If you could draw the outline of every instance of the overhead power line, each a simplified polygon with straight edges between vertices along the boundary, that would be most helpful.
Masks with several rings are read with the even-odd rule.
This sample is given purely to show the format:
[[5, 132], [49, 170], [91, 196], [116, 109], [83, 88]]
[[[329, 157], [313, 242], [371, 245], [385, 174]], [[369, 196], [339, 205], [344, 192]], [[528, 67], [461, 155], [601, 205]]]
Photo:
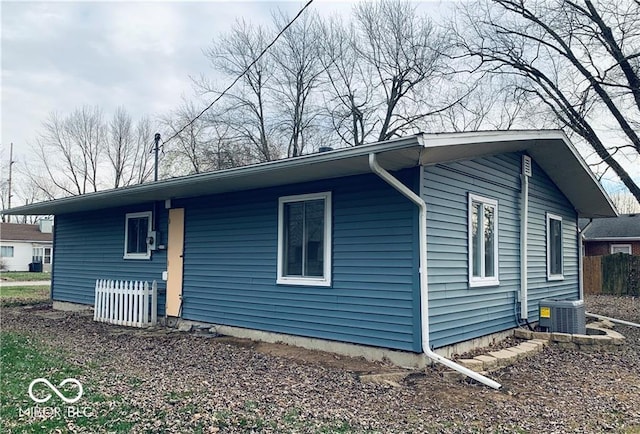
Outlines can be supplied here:
[[233, 80], [230, 85], [226, 88], [206, 107], [196, 116], [175, 133], [162, 143], [167, 143], [176, 137], [197, 120], [227, 93], [239, 80], [246, 75], [249, 71], [278, 40], [291, 25], [295, 22], [314, 0], [309, 0], [293, 18], [280, 31], [275, 37], [261, 52], [242, 72], [242, 73]]

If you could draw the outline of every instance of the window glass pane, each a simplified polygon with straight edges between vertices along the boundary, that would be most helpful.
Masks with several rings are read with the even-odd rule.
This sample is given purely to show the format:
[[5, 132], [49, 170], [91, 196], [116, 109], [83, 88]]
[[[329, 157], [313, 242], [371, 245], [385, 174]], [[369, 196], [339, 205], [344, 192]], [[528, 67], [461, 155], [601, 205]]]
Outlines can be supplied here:
[[480, 238], [482, 233], [479, 229], [482, 205], [473, 201], [472, 206], [471, 226], [472, 236], [472, 275], [477, 277], [481, 276], [481, 250], [480, 252], [481, 240]]
[[494, 257], [495, 237], [494, 228], [495, 210], [492, 206], [484, 205], [484, 217], [483, 221], [484, 225], [484, 243], [485, 265], [485, 277], [495, 277], [494, 262]]
[[305, 257], [304, 276], [323, 277], [324, 265], [324, 199], [305, 202]]
[[32, 249], [32, 262], [43, 262], [43, 253], [44, 251], [42, 247], [36, 247]]
[[611, 248], [612, 254], [621, 253], [631, 254], [631, 246], [617, 245], [619, 246], [613, 245]]
[[284, 253], [284, 275], [289, 276], [302, 276], [303, 243], [304, 233], [304, 224], [303, 220], [304, 210], [304, 202], [294, 202], [284, 204]]
[[550, 219], [550, 268], [551, 266], [550, 274], [554, 275], [558, 275], [562, 274], [562, 235], [561, 220]]
[[14, 255], [14, 247], [12, 246], [1, 246], [0, 249], [0, 256], [3, 257], [13, 257]]
[[148, 226], [149, 222], [147, 217], [141, 217], [137, 218], [129, 218], [127, 222], [128, 227], [127, 238], [127, 253], [147, 253], [147, 246], [146, 239], [148, 235]]
[[47, 264], [51, 264], [51, 248], [45, 248], [44, 251], [44, 263]]

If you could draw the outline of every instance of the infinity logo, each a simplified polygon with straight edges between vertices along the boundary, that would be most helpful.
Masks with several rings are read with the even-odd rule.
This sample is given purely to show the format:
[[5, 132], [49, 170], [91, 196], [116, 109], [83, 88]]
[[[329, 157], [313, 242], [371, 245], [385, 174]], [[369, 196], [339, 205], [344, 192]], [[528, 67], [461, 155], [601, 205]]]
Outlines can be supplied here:
[[66, 403], [71, 404], [76, 402], [82, 397], [83, 393], [83, 388], [80, 382], [76, 379], [72, 378], [68, 378], [63, 381], [57, 386], [61, 388], [67, 384], [70, 383], [77, 385], [78, 389], [78, 395], [74, 398], [67, 398], [51, 383], [47, 379], [41, 378], [37, 378], [31, 382], [29, 386], [28, 391], [30, 397], [34, 402], [41, 403], [47, 402], [52, 396], [51, 394], [47, 394], [44, 398], [38, 398], [34, 396], [33, 391], [33, 387], [38, 383], [43, 383], [49, 387], [54, 393]]

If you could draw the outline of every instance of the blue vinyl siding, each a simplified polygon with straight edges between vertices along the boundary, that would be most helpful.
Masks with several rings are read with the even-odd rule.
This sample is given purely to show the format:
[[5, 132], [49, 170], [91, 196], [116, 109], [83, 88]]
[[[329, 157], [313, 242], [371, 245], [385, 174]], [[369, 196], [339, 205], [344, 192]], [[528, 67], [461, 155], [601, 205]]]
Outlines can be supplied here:
[[[174, 207], [185, 207], [185, 243], [184, 258], [183, 317], [187, 319], [267, 331], [413, 351], [420, 351], [419, 313], [413, 300], [419, 300], [417, 278], [418, 259], [414, 234], [417, 224], [415, 207], [397, 192], [373, 175], [360, 176], [285, 187], [174, 201]], [[332, 287], [276, 285], [278, 197], [319, 192], [332, 191], [333, 229]], [[416, 170], [402, 172], [401, 176], [407, 183], [417, 184]]]
[[[150, 260], [142, 260], [124, 259], [125, 215], [130, 212], [151, 211], [154, 204], [147, 204], [130, 207], [56, 216], [55, 235], [52, 282], [52, 300], [94, 305], [95, 279], [103, 279], [157, 281], [160, 293], [165, 290], [165, 283], [162, 279], [162, 273], [166, 268], [166, 250], [155, 250]], [[158, 205], [159, 217], [157, 225], [162, 243], [166, 242], [167, 214], [163, 205]], [[160, 316], [164, 314], [164, 293], [158, 297], [158, 308]]]
[[[424, 167], [422, 193], [427, 205], [428, 270], [431, 344], [437, 348], [515, 327], [520, 285], [520, 170], [521, 154], [507, 154], [472, 160]], [[577, 294], [577, 239], [575, 231], [576, 216], [571, 205], [536, 164], [530, 184], [529, 246], [529, 297], [531, 310], [537, 310], [537, 300], [551, 295], [566, 298]], [[468, 287], [468, 196], [469, 192], [498, 201], [499, 286], [481, 287]], [[546, 211], [563, 215], [565, 280], [561, 282], [546, 282], [546, 252], [540, 242], [545, 242]]]
[[[538, 321], [539, 300], [546, 298], [579, 299], [579, 268], [577, 224], [577, 213], [562, 194], [546, 175], [540, 167], [534, 164], [529, 189], [528, 268], [529, 315], [530, 321]], [[546, 213], [562, 216], [563, 248], [563, 270], [564, 280], [558, 281], [547, 281], [546, 252]]]

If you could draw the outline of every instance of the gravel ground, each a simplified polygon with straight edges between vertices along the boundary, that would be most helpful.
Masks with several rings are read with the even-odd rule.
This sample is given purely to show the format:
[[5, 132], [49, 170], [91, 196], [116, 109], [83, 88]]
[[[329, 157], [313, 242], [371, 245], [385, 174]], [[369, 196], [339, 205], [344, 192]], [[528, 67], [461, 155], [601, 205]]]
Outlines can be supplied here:
[[[572, 432], [607, 432], [640, 433], [640, 329], [621, 326], [615, 328], [627, 338], [621, 349], [611, 352], [580, 352], [550, 346], [537, 355], [490, 375], [504, 386], [501, 391], [441, 376], [442, 369], [432, 368], [411, 374], [399, 386], [360, 383], [356, 371], [385, 369], [382, 365], [315, 352], [302, 352], [300, 357], [265, 351], [258, 344], [225, 338], [204, 338], [191, 333], [133, 333], [122, 328], [96, 323], [79, 314], [57, 314], [48, 308], [7, 307], [2, 309], [2, 329], [32, 335], [66, 355], [70, 363], [85, 367], [86, 376], [81, 381], [108, 398], [96, 411], [117, 414], [119, 405], [135, 409], [120, 417], [136, 423], [133, 432], [425, 432], [432, 433], [501, 432], [563, 433]], [[632, 321], [640, 322], [640, 299], [600, 296], [587, 298], [587, 311]]]

